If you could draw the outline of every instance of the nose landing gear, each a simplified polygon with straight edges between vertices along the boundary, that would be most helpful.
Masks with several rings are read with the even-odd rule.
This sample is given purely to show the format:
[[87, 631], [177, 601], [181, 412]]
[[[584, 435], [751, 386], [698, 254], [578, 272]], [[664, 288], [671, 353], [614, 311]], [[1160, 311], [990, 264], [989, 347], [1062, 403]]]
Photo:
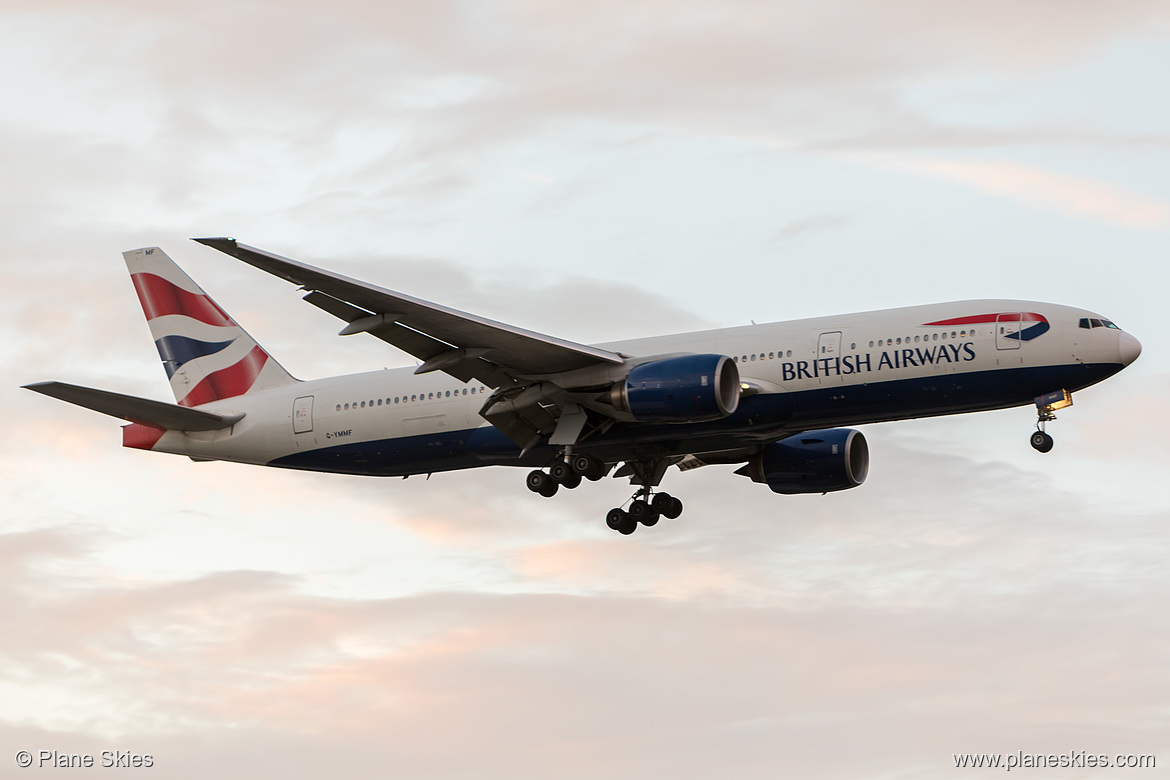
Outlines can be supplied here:
[[1055, 411], [1072, 405], [1071, 394], [1064, 389], [1040, 396], [1035, 399], [1037, 410], [1037, 429], [1030, 437], [1030, 445], [1039, 452], [1046, 453], [1054, 447], [1054, 440], [1045, 430], [1045, 423], [1056, 419]]

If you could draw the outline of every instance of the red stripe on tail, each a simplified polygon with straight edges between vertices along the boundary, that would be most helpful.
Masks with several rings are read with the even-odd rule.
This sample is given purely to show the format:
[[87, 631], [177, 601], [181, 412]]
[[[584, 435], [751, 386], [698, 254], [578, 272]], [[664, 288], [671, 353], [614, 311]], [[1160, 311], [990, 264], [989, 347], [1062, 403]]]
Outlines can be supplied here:
[[256, 346], [243, 358], [233, 365], [208, 375], [182, 399], [177, 402], [182, 406], [193, 407], [219, 400], [240, 396], [248, 392], [252, 387], [269, 356], [262, 348]]
[[155, 446], [165, 433], [162, 429], [137, 423], [123, 426], [123, 447], [151, 450]]
[[146, 273], [136, 273], [131, 276], [144, 312], [148, 321], [157, 317], [177, 314], [187, 316], [209, 325], [218, 326], [232, 326], [236, 324], [217, 304], [206, 295], [189, 292], [154, 274]]

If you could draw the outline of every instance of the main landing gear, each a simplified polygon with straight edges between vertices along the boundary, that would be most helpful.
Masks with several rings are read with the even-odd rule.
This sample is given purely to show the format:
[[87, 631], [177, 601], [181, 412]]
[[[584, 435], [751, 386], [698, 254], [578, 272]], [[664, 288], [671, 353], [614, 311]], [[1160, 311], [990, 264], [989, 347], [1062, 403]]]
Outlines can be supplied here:
[[604, 463], [588, 455], [579, 454], [566, 459], [561, 459], [553, 463], [547, 472], [535, 470], [527, 474], [526, 485], [530, 490], [548, 498], [555, 495], [559, 488], [574, 489], [580, 485], [583, 478], [595, 482], [605, 476], [607, 469]]
[[[607, 512], [606, 523], [610, 528], [624, 535], [632, 534], [639, 524], [653, 527], [662, 516], [673, 520], [681, 515], [683, 507], [682, 501], [664, 492], [654, 493], [652, 485], [658, 485], [667, 462], [639, 462], [627, 463], [637, 482], [643, 483], [632, 497], [628, 510], [618, 507]], [[530, 490], [545, 497], [553, 497], [560, 488], [571, 489], [578, 487], [583, 479], [597, 481], [604, 477], [609, 470], [606, 464], [588, 455], [579, 454], [556, 460], [547, 471], [535, 470], [527, 474], [526, 485]]]
[[675, 519], [681, 515], [683, 508], [681, 500], [664, 492], [660, 492], [651, 498], [649, 487], [643, 487], [635, 494], [628, 510], [618, 507], [610, 510], [606, 517], [608, 527], [625, 535], [632, 534], [640, 523], [648, 527], [656, 525], [661, 517]]

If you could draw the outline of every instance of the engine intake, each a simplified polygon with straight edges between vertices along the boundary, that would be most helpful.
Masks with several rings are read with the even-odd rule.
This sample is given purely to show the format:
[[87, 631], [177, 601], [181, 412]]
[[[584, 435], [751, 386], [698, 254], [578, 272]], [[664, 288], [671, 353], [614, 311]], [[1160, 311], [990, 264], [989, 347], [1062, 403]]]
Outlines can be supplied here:
[[614, 407], [632, 414], [639, 422], [688, 423], [719, 419], [734, 413], [738, 406], [740, 395], [739, 375], [735, 363], [727, 356], [708, 354], [696, 354], [663, 359], [640, 364], [634, 367], [624, 380], [613, 385], [610, 397]]
[[823, 493], [848, 489], [861, 485], [867, 476], [869, 461], [868, 444], [862, 432], [850, 429], [826, 429], [806, 432], [769, 444], [745, 466], [736, 472], [751, 477], [754, 481], [766, 483], [773, 492], [784, 494]]

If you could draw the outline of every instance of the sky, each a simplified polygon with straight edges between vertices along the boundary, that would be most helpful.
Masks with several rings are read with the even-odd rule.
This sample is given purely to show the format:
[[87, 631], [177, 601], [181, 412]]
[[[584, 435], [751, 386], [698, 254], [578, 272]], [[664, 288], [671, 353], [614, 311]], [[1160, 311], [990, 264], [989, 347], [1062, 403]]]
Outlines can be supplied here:
[[[930, 2], [436, 0], [432, 2], [0, 1], [0, 285], [0, 396], [6, 409], [0, 559], [0, 767], [21, 751], [148, 753], [162, 776], [494, 778], [933, 778], [952, 772], [987, 778], [1003, 770], [955, 770], [954, 753], [1154, 754], [1157, 769], [1032, 770], [1046, 777], [1170, 777], [1170, 499], [1165, 490], [1170, 362], [1161, 330], [1170, 275], [1170, 11], [1161, 0]], [[1117, 377], [1083, 392], [1049, 429], [1057, 446], [1045, 456], [1028, 447], [1032, 408], [864, 427], [873, 460], [864, 486], [828, 496], [779, 496], [719, 465], [667, 476], [663, 487], [686, 502], [685, 515], [625, 538], [606, 529], [603, 514], [629, 497], [625, 480], [607, 480], [545, 500], [523, 488], [524, 471], [496, 468], [401, 481], [270, 470], [121, 449], [117, 421], [19, 389], [51, 378], [169, 401], [171, 396], [119, 253], [142, 245], [162, 247], [295, 376], [313, 378], [413, 363], [372, 337], [337, 337], [337, 321], [301, 301], [291, 286], [187, 239], [217, 234], [460, 309], [583, 343], [969, 298], [1037, 299], [1094, 309], [1142, 340], [1143, 356]]]

